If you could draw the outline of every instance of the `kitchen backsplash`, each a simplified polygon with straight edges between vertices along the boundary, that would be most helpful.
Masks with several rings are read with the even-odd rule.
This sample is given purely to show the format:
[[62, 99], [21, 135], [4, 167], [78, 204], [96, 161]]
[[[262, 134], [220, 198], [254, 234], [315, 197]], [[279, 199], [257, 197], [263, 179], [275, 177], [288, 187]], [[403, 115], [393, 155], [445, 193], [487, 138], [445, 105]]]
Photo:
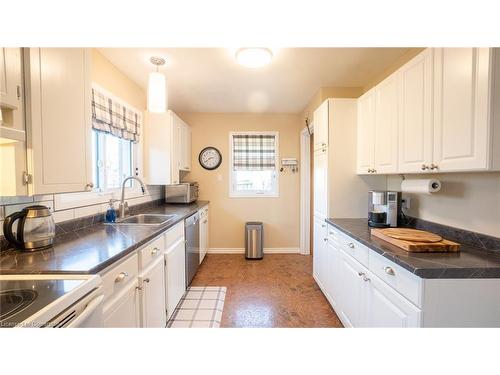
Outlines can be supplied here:
[[[59, 223], [81, 218], [104, 214], [109, 206], [107, 202], [111, 197], [116, 199], [120, 198], [118, 190], [113, 195], [109, 195], [101, 199], [99, 203], [88, 204], [88, 200], [71, 199], [71, 203], [65, 202], [63, 208], [59, 208], [57, 204], [60, 200], [61, 196], [70, 197], [72, 194], [61, 194], [37, 195], [30, 197], [0, 197], [0, 237], [3, 237], [3, 222], [4, 218], [14, 212], [22, 210], [25, 207], [35, 204], [39, 204], [49, 207], [52, 211], [55, 223]], [[126, 198], [129, 206], [133, 206], [159, 200], [164, 198], [164, 187], [157, 185], [148, 185], [146, 194]], [[115, 208], [118, 208], [118, 203], [115, 203]]]

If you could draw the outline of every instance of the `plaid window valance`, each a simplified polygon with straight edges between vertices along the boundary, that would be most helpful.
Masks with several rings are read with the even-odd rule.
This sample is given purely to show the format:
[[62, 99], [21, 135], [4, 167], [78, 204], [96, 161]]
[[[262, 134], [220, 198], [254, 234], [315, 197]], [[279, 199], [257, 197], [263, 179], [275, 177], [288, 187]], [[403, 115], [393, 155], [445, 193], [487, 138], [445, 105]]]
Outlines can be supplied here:
[[141, 132], [142, 120], [142, 114], [129, 106], [124, 102], [110, 97], [99, 88], [94, 86], [92, 89], [92, 125], [93, 129], [103, 132], [111, 134], [118, 137], [132, 141], [135, 143], [139, 142]]
[[258, 134], [235, 134], [233, 137], [233, 170], [238, 171], [265, 170], [275, 170], [276, 152], [276, 135]]

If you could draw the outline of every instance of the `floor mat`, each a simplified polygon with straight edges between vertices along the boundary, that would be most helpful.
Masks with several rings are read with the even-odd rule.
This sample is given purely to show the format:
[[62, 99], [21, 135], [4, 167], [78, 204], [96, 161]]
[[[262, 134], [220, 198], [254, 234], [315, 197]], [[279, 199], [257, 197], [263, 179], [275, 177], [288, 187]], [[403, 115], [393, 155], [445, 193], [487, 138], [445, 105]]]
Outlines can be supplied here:
[[218, 328], [220, 327], [226, 292], [226, 287], [189, 287], [185, 294], [174, 311], [171, 318], [166, 327], [175, 328]]

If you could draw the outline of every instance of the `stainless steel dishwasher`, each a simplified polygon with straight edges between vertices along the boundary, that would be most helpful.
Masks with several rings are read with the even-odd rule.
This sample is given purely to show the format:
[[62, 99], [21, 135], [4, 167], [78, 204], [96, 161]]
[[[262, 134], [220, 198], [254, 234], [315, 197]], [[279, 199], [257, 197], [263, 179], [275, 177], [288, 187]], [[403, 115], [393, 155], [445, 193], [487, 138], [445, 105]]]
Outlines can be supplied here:
[[199, 266], [200, 260], [199, 222], [199, 215], [200, 214], [196, 213], [185, 219], [185, 234], [186, 244], [185, 248], [186, 254], [186, 286], [189, 286], [193, 278], [196, 273]]

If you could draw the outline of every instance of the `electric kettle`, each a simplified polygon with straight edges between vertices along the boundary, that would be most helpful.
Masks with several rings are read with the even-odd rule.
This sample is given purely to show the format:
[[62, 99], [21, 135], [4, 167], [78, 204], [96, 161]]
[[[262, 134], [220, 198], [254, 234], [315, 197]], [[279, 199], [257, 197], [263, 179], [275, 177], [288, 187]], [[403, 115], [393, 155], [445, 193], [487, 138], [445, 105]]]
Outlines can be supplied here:
[[[14, 246], [20, 250], [31, 251], [37, 250], [49, 247], [53, 244], [53, 240], [55, 235], [55, 224], [49, 208], [39, 205], [25, 207], [22, 211], [13, 213], [5, 218], [3, 226], [4, 237]], [[13, 224], [18, 220], [16, 237], [13, 233]]]

